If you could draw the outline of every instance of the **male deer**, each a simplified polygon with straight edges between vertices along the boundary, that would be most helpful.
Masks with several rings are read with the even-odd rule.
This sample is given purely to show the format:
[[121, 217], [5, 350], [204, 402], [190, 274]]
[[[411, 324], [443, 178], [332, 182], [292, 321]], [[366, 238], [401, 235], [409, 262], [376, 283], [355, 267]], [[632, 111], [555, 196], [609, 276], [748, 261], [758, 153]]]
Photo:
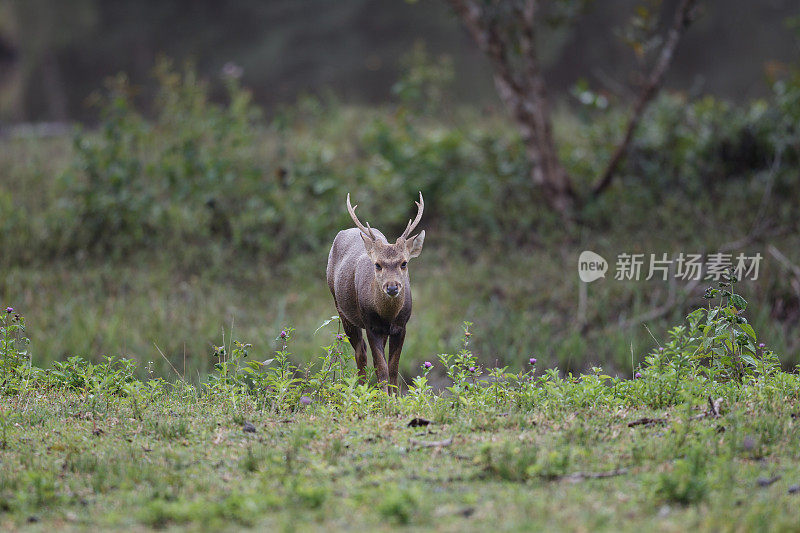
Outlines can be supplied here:
[[[347, 209], [356, 227], [338, 232], [330, 251], [327, 267], [327, 280], [345, 332], [355, 351], [356, 363], [361, 379], [365, 380], [367, 361], [366, 348], [361, 329], [365, 330], [371, 351], [378, 381], [386, 392], [387, 384], [397, 387], [399, 360], [406, 332], [406, 324], [410, 317], [412, 309], [412, 297], [407, 265], [410, 259], [419, 255], [422, 249], [425, 236], [425, 230], [414, 236], [409, 236], [420, 222], [424, 208], [424, 202], [420, 191], [416, 218], [408, 222], [405, 230], [392, 245], [381, 232], [361, 223], [355, 213], [356, 206], [352, 206], [347, 194]], [[384, 355], [387, 339], [389, 343], [389, 355], [388, 368]]]

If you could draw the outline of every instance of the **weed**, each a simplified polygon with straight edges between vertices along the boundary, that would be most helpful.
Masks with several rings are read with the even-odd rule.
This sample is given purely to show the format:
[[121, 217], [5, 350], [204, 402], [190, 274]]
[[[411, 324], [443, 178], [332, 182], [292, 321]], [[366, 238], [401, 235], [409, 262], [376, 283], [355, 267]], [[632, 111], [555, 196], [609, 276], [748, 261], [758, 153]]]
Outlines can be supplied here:
[[665, 501], [685, 505], [701, 503], [707, 496], [708, 492], [707, 469], [707, 451], [695, 445], [688, 450], [685, 457], [675, 460], [666, 472], [660, 474], [655, 483], [655, 496]]
[[394, 486], [384, 487], [383, 495], [378, 506], [378, 510], [381, 516], [394, 522], [401, 525], [408, 525], [419, 513], [419, 509], [421, 505], [419, 494], [415, 491], [405, 488]]

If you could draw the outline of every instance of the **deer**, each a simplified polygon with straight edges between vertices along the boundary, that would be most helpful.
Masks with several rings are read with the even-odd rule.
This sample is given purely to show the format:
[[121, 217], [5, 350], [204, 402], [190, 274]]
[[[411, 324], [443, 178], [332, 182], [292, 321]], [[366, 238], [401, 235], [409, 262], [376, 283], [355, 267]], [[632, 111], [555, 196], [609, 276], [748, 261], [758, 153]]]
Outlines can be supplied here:
[[[367, 351], [363, 330], [372, 353], [373, 363], [378, 383], [386, 393], [389, 386], [397, 393], [399, 361], [406, 333], [406, 325], [412, 313], [412, 297], [408, 267], [409, 260], [421, 254], [426, 231], [410, 236], [421, 220], [424, 209], [424, 200], [420, 191], [416, 217], [408, 222], [404, 231], [393, 244], [378, 230], [360, 222], [351, 203], [349, 192], [346, 203], [348, 212], [356, 227], [339, 231], [331, 246], [327, 266], [327, 281], [344, 331], [353, 348], [360, 381], [366, 383]], [[389, 345], [388, 366], [385, 356], [387, 338]]]

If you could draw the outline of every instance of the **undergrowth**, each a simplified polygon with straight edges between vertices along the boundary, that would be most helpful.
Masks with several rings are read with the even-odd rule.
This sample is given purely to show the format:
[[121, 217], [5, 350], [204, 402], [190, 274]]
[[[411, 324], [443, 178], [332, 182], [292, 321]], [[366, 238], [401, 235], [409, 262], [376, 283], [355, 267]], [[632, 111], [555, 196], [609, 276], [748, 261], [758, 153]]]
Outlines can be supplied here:
[[796, 518], [797, 469], [794, 448], [800, 378], [781, 369], [776, 358], [741, 321], [746, 305], [735, 292], [731, 276], [708, 291], [710, 305], [689, 315], [687, 324], [673, 328], [665, 345], [654, 349], [630, 379], [606, 375], [600, 367], [580, 376], [540, 367], [536, 356], [529, 357], [522, 372], [483, 366], [472, 349], [473, 325], [465, 322], [460, 349], [429, 358], [403, 394], [384, 393], [371, 376], [363, 383], [345, 353], [346, 337], [335, 331], [335, 317], [322, 325], [330, 339], [316, 361], [298, 365], [290, 349], [295, 331], [287, 326], [276, 335], [277, 350], [267, 358], [257, 356], [253, 346], [229, 338], [213, 348], [214, 370], [196, 385], [176, 370], [168, 380], [149, 371], [147, 379], [138, 379], [134, 361], [109, 357], [96, 364], [76, 356], [42, 369], [28, 359], [23, 317], [9, 307], [0, 320], [0, 463], [0, 527], [17, 527], [25, 522], [68, 523], [84, 527], [295, 528], [302, 523], [314, 528], [373, 530], [387, 524], [477, 530], [500, 524], [502, 529], [564, 529], [621, 530], [650, 529], [674, 522], [678, 529], [721, 530], [736, 522], [747, 528], [789, 527]]
[[[487, 368], [470, 349], [472, 323], [464, 323], [462, 348], [454, 353], [442, 353], [422, 365], [422, 373], [413, 379], [406, 394], [385, 394], [374, 384], [374, 375], [363, 381], [345, 356], [347, 337], [336, 331], [316, 362], [295, 364], [289, 347], [295, 329], [286, 326], [277, 337], [278, 348], [269, 359], [254, 358], [252, 345], [231, 339], [213, 348], [214, 370], [198, 385], [192, 385], [176, 369], [172, 380], [151, 376], [143, 381], [136, 377], [136, 361], [106, 356], [102, 363], [92, 363], [76, 355], [45, 369], [34, 367], [27, 355], [28, 340], [24, 335], [24, 319], [9, 306], [0, 321], [0, 367], [4, 394], [20, 394], [32, 389], [66, 389], [87, 394], [122, 397], [137, 406], [174, 391], [200, 398], [218, 399], [248, 397], [261, 410], [280, 414], [314, 407], [347, 416], [361, 417], [377, 413], [422, 413], [444, 423], [465, 412], [488, 413], [534, 410], [553, 403], [564, 408], [600, 407], [611, 408], [638, 407], [663, 408], [717, 396], [734, 397], [756, 395], [765, 400], [796, 398], [800, 390], [798, 374], [782, 372], [778, 357], [762, 343], [757, 343], [756, 332], [743, 315], [747, 302], [734, 290], [737, 278], [729, 271], [717, 285], [706, 290], [709, 306], [688, 314], [687, 323], [670, 329], [668, 342], [654, 349], [636, 371], [632, 379], [607, 375], [598, 366], [586, 375], [563, 374], [556, 368], [538, 370], [536, 357], [529, 358], [528, 369], [515, 373], [503, 368]], [[447, 383], [441, 391], [436, 391], [429, 380], [432, 371]], [[332, 317], [320, 329], [338, 324], [338, 317]]]

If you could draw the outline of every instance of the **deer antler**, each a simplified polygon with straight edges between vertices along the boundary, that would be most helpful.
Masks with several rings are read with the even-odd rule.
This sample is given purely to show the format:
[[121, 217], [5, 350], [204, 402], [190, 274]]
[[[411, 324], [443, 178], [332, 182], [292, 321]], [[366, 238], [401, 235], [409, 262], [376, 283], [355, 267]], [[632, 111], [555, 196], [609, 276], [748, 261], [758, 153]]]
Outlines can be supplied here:
[[409, 221], [405, 230], [399, 239], [403, 239], [404, 240], [408, 238], [410, 234], [416, 227], [420, 221], [424, 210], [424, 201], [421, 192], [419, 192], [419, 202], [415, 202], [417, 206], [417, 214], [414, 220], [409, 220]]
[[348, 211], [352, 219], [355, 224], [362, 232], [373, 240], [377, 239], [368, 223], [367, 222], [366, 227], [360, 222], [355, 213], [355, 209], [359, 206], [351, 206], [350, 195], [348, 192], [347, 199], [347, 205]]

